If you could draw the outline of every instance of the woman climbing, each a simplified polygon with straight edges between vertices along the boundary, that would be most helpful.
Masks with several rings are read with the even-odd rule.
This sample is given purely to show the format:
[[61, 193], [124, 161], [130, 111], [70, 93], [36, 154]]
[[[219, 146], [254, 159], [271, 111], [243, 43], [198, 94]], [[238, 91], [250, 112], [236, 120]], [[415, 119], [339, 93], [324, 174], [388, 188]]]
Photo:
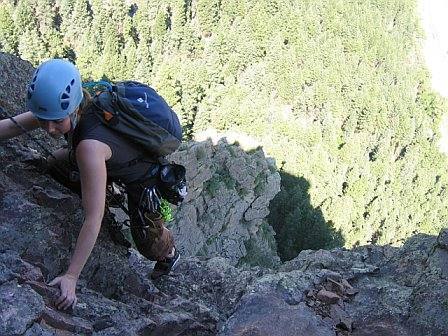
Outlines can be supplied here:
[[[40, 127], [54, 138], [65, 136], [69, 146], [58, 150], [48, 159], [49, 169], [57, 179], [68, 184], [71, 188], [80, 191], [85, 216], [68, 269], [64, 274], [54, 279], [49, 285], [59, 285], [61, 294], [56, 303], [58, 309], [65, 309], [76, 304], [76, 284], [82, 270], [95, 244], [105, 212], [106, 190], [109, 181], [119, 181], [126, 186], [132, 237], [140, 253], [150, 260], [157, 261], [151, 276], [154, 279], [169, 273], [179, 259], [179, 254], [175, 247], [172, 234], [164, 225], [157, 202], [148, 207], [142, 207], [142, 200], [149, 204], [153, 195], [157, 196], [156, 188], [158, 166], [156, 157], [152, 157], [133, 141], [105, 125], [98, 117], [98, 108], [87, 91], [83, 90], [79, 71], [72, 63], [59, 59], [53, 59], [40, 64], [28, 85], [27, 100], [29, 111], [13, 118], [0, 120], [0, 139], [8, 139]], [[66, 177], [73, 171], [79, 172], [79, 182], [72, 178]], [[175, 119], [177, 130], [177, 138], [181, 132], [177, 117]]]

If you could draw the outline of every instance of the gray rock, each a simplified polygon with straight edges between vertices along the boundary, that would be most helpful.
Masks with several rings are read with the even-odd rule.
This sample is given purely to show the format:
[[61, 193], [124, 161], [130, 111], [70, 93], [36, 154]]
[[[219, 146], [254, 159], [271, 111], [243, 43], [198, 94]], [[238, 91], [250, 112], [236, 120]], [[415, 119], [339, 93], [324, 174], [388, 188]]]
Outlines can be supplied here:
[[[183, 164], [187, 167], [187, 176], [190, 195], [176, 211], [175, 221], [169, 225], [174, 234], [179, 248], [189, 255], [204, 256], [226, 256], [233, 265], [244, 263], [256, 264], [268, 260], [264, 264], [271, 266], [279, 264], [275, 244], [265, 244], [267, 240], [275, 241], [273, 230], [262, 230], [261, 227], [267, 225], [265, 219], [269, 213], [269, 203], [280, 190], [280, 175], [274, 171], [268, 162], [262, 150], [258, 150], [253, 153], [247, 153], [238, 146], [229, 144], [222, 138], [217, 145], [213, 145], [210, 141], [186, 144], [183, 148], [171, 156], [169, 160], [174, 160]], [[247, 248], [249, 244], [252, 250], [263, 251], [263, 258], [250, 258]]]
[[15, 281], [7, 282], [0, 286], [0, 335], [23, 335], [27, 330], [38, 318], [44, 309], [44, 300], [27, 285], [21, 286]]
[[445, 229], [440, 232], [440, 233], [437, 240], [438, 246], [443, 249], [448, 250], [448, 229]]
[[353, 284], [360, 292], [354, 296], [353, 301], [346, 305], [346, 310], [353, 319], [357, 328], [364, 328], [364, 324], [366, 320], [374, 321], [393, 320], [398, 324], [403, 321], [408, 317], [411, 306], [412, 288], [402, 286], [386, 278], [365, 277], [355, 282]]
[[379, 336], [377, 335], [386, 336], [410, 336], [421, 335], [423, 334], [418, 334], [414, 331], [410, 331], [405, 328], [401, 327], [399, 323], [395, 319], [386, 318], [382, 320], [377, 320], [370, 322], [366, 321], [362, 326], [353, 330], [350, 335], [355, 336]]
[[303, 301], [305, 292], [311, 288], [315, 282], [318, 282], [319, 277], [314, 274], [306, 273], [299, 271], [292, 271], [290, 272], [283, 272], [267, 274], [256, 279], [254, 281], [248, 288], [248, 292], [253, 293], [269, 295], [274, 295], [282, 299], [287, 303], [292, 305], [297, 304]]
[[6, 282], [13, 280], [13, 279], [18, 275], [13, 272], [6, 266], [4, 264], [0, 264], [0, 285]]
[[414, 331], [414, 335], [428, 336], [433, 335], [448, 335], [448, 280], [443, 280], [436, 276], [423, 276], [421, 282], [415, 290], [412, 297], [409, 318], [406, 322], [410, 329]]
[[156, 325], [155, 322], [148, 318], [141, 318], [133, 320], [124, 322], [119, 325], [112, 327], [107, 328], [92, 334], [94, 336], [138, 336], [151, 335]]
[[40, 325], [36, 323], [34, 323], [26, 332], [24, 335], [25, 336], [56, 336], [55, 332]]
[[92, 323], [81, 318], [75, 316], [71, 316], [64, 312], [53, 309], [47, 307], [43, 312], [42, 316], [42, 320], [48, 325], [56, 329], [67, 331], [74, 333], [86, 334], [88, 335], [93, 332], [93, 328]]
[[220, 334], [222, 336], [243, 336], [247, 335], [268, 336], [325, 336], [336, 335], [331, 325], [315, 315], [315, 313], [303, 303], [296, 306], [289, 306], [283, 301], [274, 296], [263, 296], [256, 294], [252, 294], [243, 298], [239, 304], [235, 312], [224, 325]]
[[423, 274], [427, 272], [426, 266], [427, 260], [436, 243], [436, 238], [437, 237], [419, 234], [408, 239], [401, 249], [395, 249], [392, 254], [384, 257], [378, 264], [381, 268], [381, 274], [389, 276], [402, 285], [412, 287], [417, 286]]
[[[5, 253], [0, 253], [0, 268], [8, 270], [5, 273], [0, 271], [0, 280], [2, 275], [4, 275], [9, 273], [18, 278], [22, 281], [43, 281], [43, 276], [41, 270], [37, 267], [27, 262], [23, 261], [20, 257], [17, 252], [9, 250], [4, 252]], [[0, 281], [0, 283], [5, 281]]]

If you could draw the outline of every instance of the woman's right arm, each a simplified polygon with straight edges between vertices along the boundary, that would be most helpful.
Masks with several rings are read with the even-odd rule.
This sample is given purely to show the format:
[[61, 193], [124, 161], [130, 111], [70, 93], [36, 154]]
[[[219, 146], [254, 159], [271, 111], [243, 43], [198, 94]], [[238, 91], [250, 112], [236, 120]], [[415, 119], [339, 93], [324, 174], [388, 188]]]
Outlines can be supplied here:
[[[6, 119], [0, 120], [0, 140], [6, 140], [15, 137], [25, 132], [19, 127], [11, 120], [8, 118]], [[31, 112], [26, 112], [19, 115], [13, 117], [15, 121], [25, 129], [29, 131], [39, 128], [39, 123], [38, 121]]]

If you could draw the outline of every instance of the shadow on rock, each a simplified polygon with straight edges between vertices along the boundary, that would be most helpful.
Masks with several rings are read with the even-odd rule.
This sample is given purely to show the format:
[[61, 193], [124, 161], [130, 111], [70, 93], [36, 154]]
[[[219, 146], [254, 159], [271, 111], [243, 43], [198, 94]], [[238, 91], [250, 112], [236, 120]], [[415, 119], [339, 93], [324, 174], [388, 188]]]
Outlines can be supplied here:
[[302, 177], [297, 177], [280, 170], [282, 188], [270, 205], [270, 213], [268, 217], [268, 221], [275, 231], [279, 255], [283, 261], [292, 259], [297, 256], [300, 251], [310, 249], [330, 249], [336, 247], [344, 246], [344, 240], [341, 234], [332, 227], [332, 223], [326, 221], [320, 209], [314, 208], [311, 204], [309, 192], [310, 185], [308, 181]]

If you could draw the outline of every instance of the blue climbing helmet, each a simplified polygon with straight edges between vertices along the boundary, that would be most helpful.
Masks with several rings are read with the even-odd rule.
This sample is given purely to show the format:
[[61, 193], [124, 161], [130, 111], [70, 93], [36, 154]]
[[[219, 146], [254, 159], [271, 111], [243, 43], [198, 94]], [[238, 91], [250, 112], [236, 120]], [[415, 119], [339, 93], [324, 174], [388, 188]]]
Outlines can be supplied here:
[[65, 118], [74, 112], [80, 104], [83, 98], [81, 78], [78, 69], [71, 62], [61, 59], [51, 59], [41, 64], [35, 71], [31, 80], [28, 85], [27, 96], [27, 104], [29, 109], [37, 118], [47, 120], [56, 120]]

